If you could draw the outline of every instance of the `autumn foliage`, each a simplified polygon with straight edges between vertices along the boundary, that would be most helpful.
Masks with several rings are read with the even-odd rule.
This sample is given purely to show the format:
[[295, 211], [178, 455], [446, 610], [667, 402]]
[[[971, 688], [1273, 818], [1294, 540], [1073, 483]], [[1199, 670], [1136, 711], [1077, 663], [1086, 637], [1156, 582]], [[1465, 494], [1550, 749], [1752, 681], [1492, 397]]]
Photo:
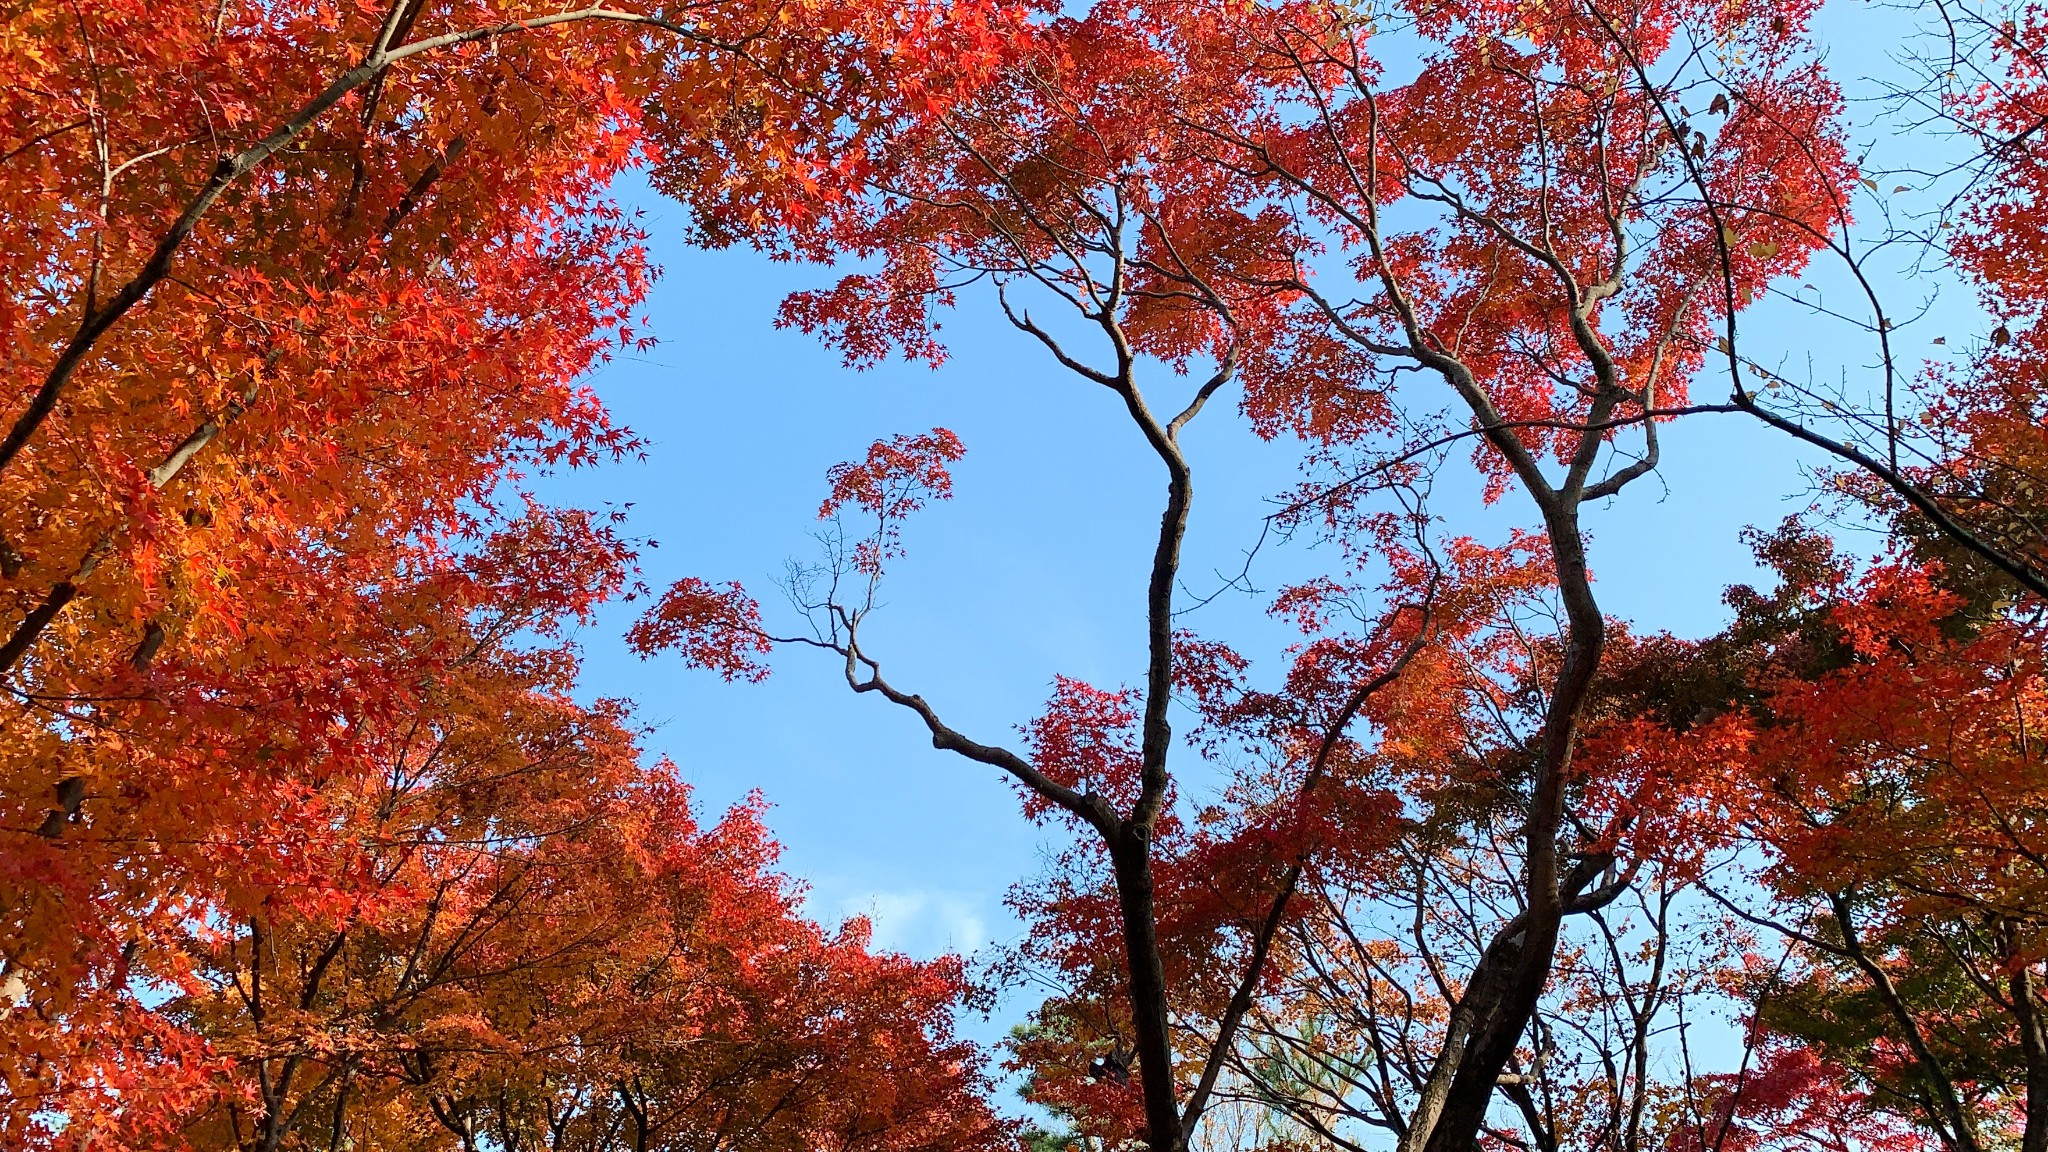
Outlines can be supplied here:
[[[2048, 20], [2033, 6], [1995, 15], [1929, 2], [1947, 46], [1888, 90], [1908, 138], [1957, 158], [1894, 189], [1933, 197], [1926, 229], [1893, 214], [1817, 34], [1818, 4], [1717, 0], [1158, 0], [1088, 6], [970, 0], [176, 2], [21, 3], [0, 11], [0, 686], [0, 1145], [30, 1149], [874, 1150], [1109, 1149], [2048, 1152], [2048, 779], [2042, 231]], [[784, 608], [715, 573], [674, 581], [625, 634], [632, 651], [748, 682], [803, 654], [920, 724], [936, 748], [1006, 778], [1054, 847], [1009, 899], [1026, 932], [988, 971], [1045, 989], [1003, 1052], [1031, 1119], [1012, 1123], [952, 1014], [979, 991], [962, 959], [912, 960], [806, 918], [756, 799], [703, 826], [673, 765], [644, 755], [630, 702], [580, 699], [576, 631], [642, 588], [629, 522], [543, 501], [539, 479], [647, 451], [591, 390], [592, 369], [649, 341], [647, 233], [613, 191], [629, 176], [686, 208], [688, 241], [837, 266], [775, 316], [863, 369], [896, 357], [941, 366], [945, 309], [981, 309], [1045, 365], [1046, 386], [1096, 390], [1160, 485], [1146, 567], [1132, 579], [1144, 651], [1117, 683], [1058, 675], [1009, 741], [952, 727], [948, 700], [890, 679], [871, 622], [968, 447], [947, 428], [896, 435], [823, 472], [816, 557], [792, 563]], [[1750, 540], [1770, 579], [1729, 590], [1719, 630], [1674, 637], [1613, 617], [1599, 594], [1588, 508], [1644, 499], [1675, 421], [1753, 420], [1823, 481], [1813, 508]], [[1183, 436], [1191, 426], [1292, 446], [1302, 466], [1259, 537], [1306, 548], [1319, 570], [1261, 595], [1295, 638], [1264, 653], [1204, 632], [1182, 570], [1207, 461]], [[1922, 364], [1879, 256], [1909, 247], [1976, 297], [1983, 327]], [[1769, 349], [1775, 308], [1846, 325], [1859, 384], [1800, 383]]]
[[699, 830], [668, 766], [643, 763], [623, 704], [573, 702], [576, 655], [564, 635], [632, 581], [632, 550], [613, 518], [545, 507], [529, 495], [533, 477], [637, 452], [582, 379], [614, 350], [644, 346], [637, 310], [652, 276], [638, 226], [607, 190], [631, 166], [691, 203], [706, 234], [799, 219], [860, 164], [848, 137], [881, 112], [846, 83], [863, 70], [889, 91], [892, 45], [932, 32], [933, 14], [907, 5], [700, 4], [687, 10], [410, 1], [378, 5], [307, 3], [17, 5], [0, 15], [0, 215], [9, 239], [0, 258], [0, 371], [10, 383], [0, 453], [0, 664], [11, 702], [0, 750], [0, 1145], [46, 1147], [335, 1147], [667, 1147], [702, 1130], [745, 1130], [756, 1147], [961, 1147], [998, 1131], [976, 1098], [976, 1058], [945, 1031], [961, 971], [870, 953], [858, 925], [829, 934], [802, 920], [756, 812]]

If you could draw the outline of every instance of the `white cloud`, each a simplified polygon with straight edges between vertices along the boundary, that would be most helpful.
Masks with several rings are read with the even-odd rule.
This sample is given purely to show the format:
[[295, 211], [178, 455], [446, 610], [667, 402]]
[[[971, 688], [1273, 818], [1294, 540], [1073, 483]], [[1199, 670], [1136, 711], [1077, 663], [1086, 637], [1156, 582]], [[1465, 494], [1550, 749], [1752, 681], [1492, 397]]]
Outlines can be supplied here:
[[975, 899], [964, 894], [926, 889], [872, 891], [848, 896], [836, 901], [839, 917], [868, 916], [873, 926], [873, 944], [879, 950], [899, 951], [926, 958], [949, 952], [966, 954], [982, 946], [988, 939], [987, 927]]

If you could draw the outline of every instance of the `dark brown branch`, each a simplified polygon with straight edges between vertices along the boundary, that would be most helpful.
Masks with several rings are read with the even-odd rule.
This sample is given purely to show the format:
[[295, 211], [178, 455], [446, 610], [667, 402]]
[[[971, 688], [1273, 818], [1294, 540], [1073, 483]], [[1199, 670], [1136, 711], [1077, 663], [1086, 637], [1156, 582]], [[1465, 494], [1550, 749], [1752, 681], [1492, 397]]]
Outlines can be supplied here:
[[[1234, 1044], [1238, 1027], [1249, 1010], [1269, 954], [1307, 866], [1312, 851], [1305, 845], [1289, 864], [1265, 916], [1253, 938], [1245, 969], [1221, 1018], [1196, 1088], [1190, 1095], [1182, 1121], [1183, 1131], [1194, 1131]], [[1428, 599], [1418, 608], [1422, 616], [1415, 635], [1387, 669], [1357, 686], [1327, 729], [1294, 800], [1298, 816], [1325, 773], [1329, 759], [1356, 715], [1373, 696], [1397, 680], [1428, 641], [1433, 601]]]

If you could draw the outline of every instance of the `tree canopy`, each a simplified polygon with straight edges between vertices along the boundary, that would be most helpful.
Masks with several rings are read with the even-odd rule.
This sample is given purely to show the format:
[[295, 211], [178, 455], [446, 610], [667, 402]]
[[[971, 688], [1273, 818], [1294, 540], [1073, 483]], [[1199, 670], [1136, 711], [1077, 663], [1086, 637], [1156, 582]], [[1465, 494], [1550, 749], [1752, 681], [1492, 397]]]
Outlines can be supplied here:
[[[982, 0], [602, 0], [585, 7], [511, 0], [21, 0], [0, 10], [0, 613], [0, 1144], [32, 1150], [459, 1149], [463, 1152], [1692, 1151], [2048, 1152], [2048, 672], [2043, 234], [2048, 19], [2038, 7], [1918, 2], [1885, 17], [1918, 30], [1871, 99], [1831, 65], [1818, 0], [1153, 0], [1088, 6]], [[591, 372], [651, 343], [649, 225], [614, 196], [631, 173], [685, 210], [685, 240], [816, 268], [776, 321], [824, 340], [854, 372], [895, 358], [942, 365], [948, 310], [979, 311], [1043, 363], [1044, 387], [1097, 392], [1157, 481], [1147, 563], [1130, 588], [1145, 644], [1126, 682], [1059, 676], [1011, 734], [955, 728], [962, 687], [900, 680], [871, 624], [970, 445], [946, 427], [909, 428], [822, 472], [814, 554], [791, 562], [780, 602], [714, 571], [645, 589], [630, 516], [550, 503], [545, 477], [655, 450], [609, 415]], [[580, 631], [647, 592], [626, 642], [655, 668], [757, 682], [787, 661], [822, 661], [967, 768], [1005, 778], [1051, 847], [1009, 898], [1026, 934], [995, 957], [917, 959], [874, 946], [867, 922], [815, 923], [754, 798], [707, 822], [674, 763], [649, 754], [632, 703], [579, 693]], [[1751, 421], [1816, 480], [1804, 511], [1749, 536], [1771, 586], [1731, 586], [1718, 632], [1658, 633], [1604, 606], [1585, 513], [1660, 482], [1660, 432], [1698, 421]], [[1301, 466], [1259, 536], [1311, 556], [1315, 573], [1256, 597], [1297, 636], [1264, 653], [1204, 632], [1182, 570], [1207, 463], [1187, 432], [1290, 445]], [[1976, 298], [1933, 359], [1902, 340], [1934, 276]], [[961, 1039], [956, 1015], [1038, 989], [1000, 1052]], [[1871, 132], [1903, 140], [1904, 166], [1872, 161]]]

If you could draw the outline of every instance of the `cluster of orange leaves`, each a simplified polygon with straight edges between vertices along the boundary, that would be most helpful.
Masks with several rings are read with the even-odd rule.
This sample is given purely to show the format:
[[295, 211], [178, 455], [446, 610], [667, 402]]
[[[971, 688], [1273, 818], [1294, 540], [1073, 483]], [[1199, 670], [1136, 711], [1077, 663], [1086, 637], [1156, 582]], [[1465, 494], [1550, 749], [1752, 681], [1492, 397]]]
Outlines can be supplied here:
[[994, 1137], [969, 1052], [946, 1031], [962, 973], [870, 952], [861, 927], [827, 935], [801, 918], [754, 812], [699, 831], [669, 765], [641, 763], [623, 707], [573, 701], [576, 654], [565, 632], [632, 583], [633, 551], [614, 518], [546, 508], [527, 494], [533, 476], [637, 453], [585, 381], [614, 350], [646, 347], [637, 313], [653, 275], [638, 224], [607, 191], [632, 166], [690, 205], [706, 238], [803, 221], [858, 177], [881, 94], [906, 90], [904, 44], [928, 38], [966, 66], [985, 34], [971, 7], [758, 0], [692, 5], [679, 17], [624, 3], [578, 19], [524, 0], [30, 3], [0, 14], [0, 362], [12, 437], [0, 470], [0, 684], [0, 1143], [12, 1148], [286, 1147], [317, 1126], [374, 1148], [535, 1139], [549, 1118], [616, 1128], [631, 1084], [647, 1148], [724, 1124], [756, 1131], [763, 1147], [966, 1147]]

